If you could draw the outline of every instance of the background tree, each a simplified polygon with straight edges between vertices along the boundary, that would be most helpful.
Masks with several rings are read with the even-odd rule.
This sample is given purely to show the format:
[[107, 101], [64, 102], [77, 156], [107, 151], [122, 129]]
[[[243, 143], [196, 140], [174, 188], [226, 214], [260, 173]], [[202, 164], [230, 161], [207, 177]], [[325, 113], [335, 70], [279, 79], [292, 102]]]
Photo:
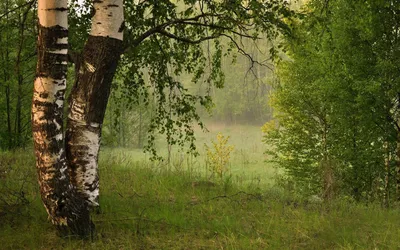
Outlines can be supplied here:
[[305, 190], [309, 193], [318, 193], [325, 196], [333, 185], [336, 193], [350, 195], [357, 200], [372, 200], [387, 197], [390, 190], [394, 190], [394, 160], [388, 156], [396, 154], [398, 127], [397, 123], [398, 77], [393, 71], [397, 66], [387, 61], [395, 59], [398, 48], [398, 17], [397, 13], [398, 3], [390, 1], [384, 3], [380, 1], [352, 2], [339, 0], [335, 1], [310, 1], [303, 10], [306, 14], [304, 18], [292, 23], [296, 31], [295, 39], [287, 39], [287, 58], [278, 64], [278, 79], [273, 103], [277, 111], [276, 115], [279, 121], [279, 126], [266, 126], [266, 141], [275, 145], [279, 152], [273, 156], [287, 169], [289, 177], [296, 185], [296, 189]]
[[32, 89], [30, 85], [34, 77], [33, 73], [35, 49], [36, 31], [34, 23], [35, 19], [32, 10], [33, 1], [28, 1], [7, 0], [0, 3], [0, 64], [1, 68], [0, 75], [0, 110], [1, 114], [0, 119], [0, 149], [5, 150], [10, 150], [21, 147], [25, 147], [29, 141], [30, 135], [30, 114], [29, 109], [31, 98]]

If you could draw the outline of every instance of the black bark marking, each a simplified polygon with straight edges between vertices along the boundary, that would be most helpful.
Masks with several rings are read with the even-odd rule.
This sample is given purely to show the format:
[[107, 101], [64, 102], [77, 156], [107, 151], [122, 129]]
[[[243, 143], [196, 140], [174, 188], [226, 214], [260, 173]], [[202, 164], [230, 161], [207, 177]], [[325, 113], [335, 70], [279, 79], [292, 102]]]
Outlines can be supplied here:
[[60, 7], [58, 8], [49, 8], [44, 10], [47, 11], [55, 11], [53, 10], [57, 11], [61, 11], [61, 12], [69, 10], [67, 9], [69, 8]]
[[68, 49], [69, 47], [67, 43], [58, 43], [57, 49], [59, 50], [64, 49]]
[[65, 75], [66, 70], [67, 72], [67, 65], [60, 64], [56, 64], [56, 62], [62, 62], [68, 59], [67, 55], [50, 53], [49, 51], [59, 50], [69, 48], [62, 44], [58, 44], [57, 41], [59, 38], [63, 38], [68, 37], [68, 31], [64, 28], [58, 25], [50, 28], [42, 27], [44, 26], [39, 25], [38, 53], [37, 76], [41, 76], [50, 77], [56, 79], [62, 79]]
[[125, 22], [123, 21], [120, 26], [118, 30], [118, 32], [123, 32], [123, 31], [125, 27]]
[[38, 95], [42, 98], [46, 98], [50, 95], [47, 93], [41, 93]]

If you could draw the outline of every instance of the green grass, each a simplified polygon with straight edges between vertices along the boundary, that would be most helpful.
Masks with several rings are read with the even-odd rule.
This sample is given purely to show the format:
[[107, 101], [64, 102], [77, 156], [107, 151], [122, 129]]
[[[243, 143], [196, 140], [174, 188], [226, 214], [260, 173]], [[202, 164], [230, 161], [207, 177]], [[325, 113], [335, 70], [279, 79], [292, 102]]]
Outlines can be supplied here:
[[[177, 146], [172, 146], [171, 151], [171, 159], [169, 164], [167, 163], [168, 151], [165, 139], [161, 138], [158, 140], [157, 150], [160, 156], [164, 157], [164, 162], [154, 163], [160, 168], [167, 170], [196, 172], [208, 177], [212, 174], [206, 170], [206, 154], [204, 144], [211, 145], [211, 142], [216, 140], [217, 134], [221, 132], [224, 136], [229, 136], [229, 144], [234, 146], [234, 151], [232, 152], [228, 175], [232, 175], [235, 180], [241, 184], [246, 183], [246, 184], [256, 182], [262, 185], [269, 186], [274, 183], [275, 178], [281, 171], [271, 164], [265, 162], [266, 158], [263, 154], [267, 147], [262, 141], [262, 135], [261, 128], [256, 126], [226, 126], [222, 124], [215, 124], [207, 126], [208, 132], [204, 132], [199, 129], [195, 131], [197, 148], [200, 155], [196, 157], [189, 156]], [[150, 155], [143, 152], [143, 150], [137, 149], [107, 148], [102, 153], [101, 157], [104, 159], [112, 155], [122, 158], [131, 163], [149, 164]]]
[[[7, 166], [7, 173], [0, 174], [0, 189], [2, 193], [12, 190], [19, 192], [21, 187], [28, 202], [8, 208], [7, 214], [0, 208], [0, 249], [399, 249], [400, 219], [400, 211], [395, 209], [386, 210], [374, 205], [368, 206], [341, 201], [336, 201], [326, 205], [304, 201], [274, 186], [268, 180], [273, 180], [276, 172], [272, 166], [264, 166], [262, 159], [262, 144], [253, 149], [245, 148], [257, 141], [252, 139], [242, 142], [238, 132], [245, 127], [236, 127], [227, 132], [224, 128], [224, 134], [232, 133], [232, 143], [238, 148], [242, 148], [250, 160], [246, 162], [242, 158], [243, 151], [235, 151], [232, 161], [232, 175], [246, 171], [247, 177], [243, 179], [236, 177], [224, 181], [208, 180], [201, 159], [186, 159], [183, 168], [148, 162], [141, 153], [129, 150], [113, 150], [107, 149], [102, 152], [100, 164], [101, 186], [101, 213], [93, 215], [97, 233], [94, 241], [82, 241], [73, 237], [61, 238], [57, 236], [53, 227], [46, 219], [47, 215], [40, 200], [34, 167], [33, 155], [27, 152], [7, 153], [0, 153], [0, 170]], [[209, 135], [199, 138], [207, 142], [215, 135]], [[8, 197], [10, 203], [18, 204], [13, 197]]]

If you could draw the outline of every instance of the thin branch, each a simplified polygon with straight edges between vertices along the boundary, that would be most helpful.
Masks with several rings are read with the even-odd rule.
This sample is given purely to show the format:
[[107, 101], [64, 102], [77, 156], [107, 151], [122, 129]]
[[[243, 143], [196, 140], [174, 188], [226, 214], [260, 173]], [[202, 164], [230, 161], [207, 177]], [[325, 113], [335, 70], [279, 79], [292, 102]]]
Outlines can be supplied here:
[[200, 23], [196, 22], [184, 21], [177, 24], [183, 24], [196, 26], [207, 27], [213, 29], [219, 29], [232, 32], [232, 33], [237, 35], [243, 37], [254, 39], [261, 39], [260, 37], [256, 37], [243, 33], [238, 32], [233, 29], [233, 27], [227, 27], [221, 26], [214, 24]]
[[0, 16], [0, 20], [1, 19], [11, 13], [15, 11], [28, 5], [30, 5], [30, 8], [36, 1], [37, 0], [32, 0], [30, 1], [29, 1], [12, 9], [6, 12], [2, 15]]
[[152, 28], [145, 32], [137, 38], [132, 42], [131, 46], [134, 47], [138, 46], [141, 42], [150, 36], [160, 31], [165, 29], [165, 28], [174, 24], [182, 23], [186, 22], [195, 21], [201, 20], [199, 19], [202, 18], [209, 16], [219, 16], [215, 14], [205, 13], [190, 18], [182, 19], [177, 19], [171, 20], [162, 24], [156, 26]]
[[[185, 42], [197, 44], [203, 41], [208, 40], [219, 37], [219, 35], [215, 37], [209, 37], [205, 39], [199, 39], [199, 41], [194, 42], [188, 39], [183, 38], [177, 39], [179, 37], [164, 30], [168, 27], [176, 24], [197, 26], [206, 27], [212, 29], [218, 29], [228, 31], [241, 37], [253, 39], [260, 39], [259, 37], [255, 37], [245, 33], [239, 32], [234, 30], [234, 27], [226, 27], [214, 24], [215, 23], [208, 23], [206, 17], [221, 17], [221, 14], [202, 13], [202, 14], [189, 18], [177, 19], [171, 20], [164, 23], [151, 28], [139, 36], [135, 39], [130, 44], [126, 46], [125, 51], [132, 47], [136, 47], [144, 40], [152, 35], [157, 33], [162, 34], [168, 37], [176, 39]], [[249, 30], [241, 25], [237, 24], [241, 31], [247, 32]], [[201, 19], [204, 19], [204, 23], [198, 21]]]
[[242, 48], [231, 36], [225, 34], [221, 34], [221, 36], [227, 37], [235, 46], [240, 54], [241, 54], [247, 57], [250, 61], [252, 65], [251, 66], [252, 69], [254, 66], [254, 64], [258, 64], [258, 65], [266, 67], [271, 70], [273, 69], [268, 65], [264, 63], [260, 62], [257, 60], [253, 59], [253, 57]]
[[209, 40], [215, 39], [221, 36], [221, 34], [214, 35], [210, 36], [203, 37], [196, 40], [192, 40], [188, 38], [184, 37], [179, 37], [175, 35], [164, 30], [159, 30], [161, 31], [156, 32], [165, 36], [176, 40], [179, 41], [192, 44], [198, 44], [204, 41]]

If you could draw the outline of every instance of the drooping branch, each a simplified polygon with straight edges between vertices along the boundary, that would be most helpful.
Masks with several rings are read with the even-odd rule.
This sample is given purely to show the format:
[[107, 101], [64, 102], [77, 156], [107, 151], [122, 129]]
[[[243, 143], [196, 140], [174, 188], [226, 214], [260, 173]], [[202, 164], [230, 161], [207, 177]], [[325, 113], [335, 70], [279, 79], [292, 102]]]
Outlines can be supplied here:
[[156, 33], [158, 33], [165, 36], [185, 43], [194, 44], [198, 44], [204, 41], [209, 40], [215, 39], [221, 36], [220, 34], [213, 35], [211, 36], [207, 36], [200, 38], [196, 40], [191, 39], [186, 37], [180, 37], [168, 32], [164, 30], [161, 30]]
[[186, 22], [193, 21], [197, 21], [201, 19], [202, 18], [209, 16], [213, 16], [213, 15], [209, 13], [206, 13], [189, 18], [171, 20], [151, 28], [133, 40], [132, 43], [128, 45], [126, 49], [137, 46], [143, 41], [147, 38], [154, 34], [163, 32], [166, 28], [171, 26], [175, 24], [182, 24]]
[[[223, 87], [224, 73], [221, 68], [225, 62], [222, 57], [236, 50], [251, 62], [249, 72], [253, 70], [255, 64], [270, 68], [266, 60], [255, 57], [253, 53], [249, 52], [242, 41], [257, 42], [263, 37], [274, 39], [279, 32], [285, 25], [283, 21], [284, 13], [287, 9], [284, 0], [270, 1], [241, 1], [237, 0], [229, 1], [199, 1], [194, 3], [187, 1], [146, 1], [141, 4], [132, 4], [127, 7], [127, 37], [124, 52], [124, 61], [128, 69], [126, 73], [129, 78], [135, 79], [136, 84], [126, 84], [129, 93], [136, 93], [134, 89], [146, 84], [143, 78], [143, 66], [149, 75], [150, 81], [149, 85], [153, 87], [151, 94], [159, 104], [156, 108], [156, 122], [150, 129], [150, 134], [156, 131], [165, 134], [169, 143], [190, 143], [191, 139], [179, 140], [184, 136], [178, 131], [186, 131], [190, 138], [190, 126], [197, 122], [196, 107], [197, 103], [208, 109], [212, 106], [210, 86]], [[179, 83], [178, 77], [182, 74], [192, 75], [192, 83], [207, 84], [208, 90], [200, 90], [197, 95], [192, 95], [188, 90], [180, 89], [184, 98], [177, 94], [174, 98], [169, 98], [164, 93]], [[180, 135], [178, 139], [167, 136], [176, 133]], [[168, 111], [172, 113], [173, 117], [161, 114]], [[208, 46], [208, 52], [204, 46], [198, 45], [206, 42]], [[183, 99], [191, 100], [184, 103]], [[214, 44], [212, 49], [209, 44]]]
[[242, 15], [232, 10], [232, 11], [236, 18], [231, 15], [227, 10], [214, 11], [204, 12], [205, 4], [200, 1], [200, 14], [191, 17], [179, 18], [173, 18], [155, 26], [149, 29], [135, 38], [129, 46], [134, 47], [138, 46], [142, 41], [154, 34], [159, 33], [167, 28], [176, 25], [199, 26], [206, 29], [217, 30], [221, 30], [235, 34], [245, 38], [257, 39], [258, 37], [246, 33], [255, 29], [256, 25], [253, 19], [257, 18], [261, 18], [263, 22], [270, 23], [273, 21], [267, 18], [262, 18], [262, 14], [259, 13], [253, 14], [254, 10], [252, 10], [248, 7], [241, 5], [239, 6], [244, 10], [245, 18], [238, 18]]
[[251, 65], [250, 69], [253, 68], [254, 65], [257, 64], [261, 66], [266, 67], [271, 70], [273, 69], [269, 65], [254, 59], [252, 55], [251, 55], [247, 52], [244, 50], [243, 46], [239, 45], [237, 41], [232, 37], [225, 34], [222, 34], [222, 36], [227, 37], [235, 46], [240, 54], [241, 54], [249, 59], [251, 63]]
[[[199, 9], [193, 13], [199, 12], [193, 16], [185, 16], [187, 12], [193, 8], [193, 6], [189, 7], [184, 11], [177, 13], [177, 16], [170, 18], [160, 24], [156, 24], [143, 33], [138, 35], [126, 45], [124, 50], [126, 54], [132, 49], [140, 45], [146, 39], [155, 34], [160, 34], [172, 39], [185, 43], [196, 44], [213, 39], [217, 39], [223, 35], [231, 38], [234, 36], [255, 40], [262, 39], [258, 36], [259, 32], [253, 32], [258, 29], [267, 30], [275, 28], [283, 28], [283, 22], [279, 20], [280, 12], [284, 13], [285, 8], [275, 8], [275, 11], [279, 13], [275, 15], [272, 14], [272, 9], [279, 4], [260, 1], [258, 5], [260, 9], [254, 7], [246, 6], [242, 3], [237, 6], [238, 10], [232, 7], [225, 6], [226, 3], [219, 3], [222, 5], [217, 8], [218, 4], [201, 1], [199, 1]], [[192, 25], [202, 31], [204, 35], [191, 33], [185, 35], [168, 30], [174, 27], [182, 32], [186, 33], [186, 29], [191, 29]], [[239, 49], [240, 53], [249, 58], [249, 53], [244, 53], [244, 50]], [[186, 17], [178, 18], [179, 14]], [[129, 24], [128, 26], [128, 34], [130, 31]], [[258, 63], [261, 65], [266, 66], [264, 63]], [[148, 4], [149, 9], [152, 4]], [[207, 35], [210, 30], [211, 35]], [[251, 63], [255, 62], [252, 58]], [[127, 35], [132, 37], [132, 34]], [[257, 9], [260, 13], [256, 12]]]

